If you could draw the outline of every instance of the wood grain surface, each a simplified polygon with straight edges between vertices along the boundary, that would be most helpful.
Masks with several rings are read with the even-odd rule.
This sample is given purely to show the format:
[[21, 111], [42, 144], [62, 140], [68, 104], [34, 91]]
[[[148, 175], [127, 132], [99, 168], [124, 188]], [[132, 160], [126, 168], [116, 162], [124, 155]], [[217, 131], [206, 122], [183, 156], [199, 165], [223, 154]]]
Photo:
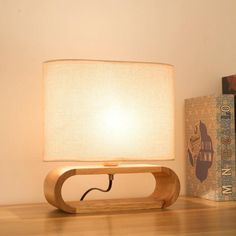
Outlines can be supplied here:
[[175, 204], [166, 209], [134, 211], [115, 212], [95, 214], [67, 214], [60, 211], [45, 203], [41, 204], [34, 204], [7, 206], [0, 207], [0, 236], [40, 236], [44, 235], [51, 236], [72, 236], [76, 235], [87, 236], [139, 236], [169, 235], [208, 236], [236, 236], [236, 202], [223, 202], [219, 203], [201, 199], [180, 197]]

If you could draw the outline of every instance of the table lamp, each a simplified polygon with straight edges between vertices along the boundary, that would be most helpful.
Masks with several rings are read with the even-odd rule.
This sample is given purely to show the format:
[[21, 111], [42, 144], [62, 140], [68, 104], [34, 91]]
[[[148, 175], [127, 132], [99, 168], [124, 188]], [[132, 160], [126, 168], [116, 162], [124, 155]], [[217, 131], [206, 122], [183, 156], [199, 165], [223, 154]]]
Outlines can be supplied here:
[[[174, 101], [173, 66], [167, 64], [138, 62], [100, 61], [96, 60], [52, 60], [44, 63], [45, 114], [44, 119], [44, 161], [80, 161], [80, 166], [64, 166], [51, 171], [47, 176], [44, 183], [44, 190], [47, 201], [54, 206], [68, 213], [81, 213], [116, 210], [149, 209], [164, 208], [175, 202], [179, 194], [180, 184], [177, 175], [169, 168], [148, 163], [158, 160], [168, 160], [174, 158]], [[88, 200], [84, 199], [87, 193], [96, 188], [88, 190], [76, 204], [68, 203], [63, 200], [61, 190], [64, 182], [70, 177], [76, 175], [85, 175], [108, 174], [110, 183], [108, 189], [103, 191], [110, 191], [114, 174], [151, 173], [156, 181], [156, 188], [150, 196], [143, 198], [95, 200]], [[84, 165], [89, 162], [97, 165]]]

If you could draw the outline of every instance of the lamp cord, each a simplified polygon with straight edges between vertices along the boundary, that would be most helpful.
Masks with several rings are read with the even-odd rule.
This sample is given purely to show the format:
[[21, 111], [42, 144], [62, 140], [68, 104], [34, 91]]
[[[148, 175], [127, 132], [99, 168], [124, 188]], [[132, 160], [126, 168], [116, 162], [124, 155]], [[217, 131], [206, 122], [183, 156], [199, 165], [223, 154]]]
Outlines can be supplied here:
[[109, 180], [109, 184], [107, 189], [105, 190], [98, 188], [91, 188], [86, 191], [82, 196], [80, 199], [80, 201], [83, 201], [87, 194], [92, 191], [95, 190], [97, 190], [103, 192], [109, 192], [111, 190], [112, 186], [113, 178], [114, 180], [114, 175], [112, 174], [108, 174]]

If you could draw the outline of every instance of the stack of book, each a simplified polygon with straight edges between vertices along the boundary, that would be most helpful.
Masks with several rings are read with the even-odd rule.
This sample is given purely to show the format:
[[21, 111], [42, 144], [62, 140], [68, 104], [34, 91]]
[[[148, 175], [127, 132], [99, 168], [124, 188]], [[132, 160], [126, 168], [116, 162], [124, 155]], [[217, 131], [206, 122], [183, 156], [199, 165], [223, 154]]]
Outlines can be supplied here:
[[187, 174], [187, 195], [192, 196], [200, 197], [211, 200], [220, 201], [236, 200], [236, 153], [235, 126], [236, 99], [233, 94], [236, 94], [236, 76], [229, 76], [222, 79], [223, 87], [223, 94], [218, 96], [208, 96], [186, 99], [185, 102], [185, 117], [186, 139], [186, 147], [187, 158], [186, 162]]

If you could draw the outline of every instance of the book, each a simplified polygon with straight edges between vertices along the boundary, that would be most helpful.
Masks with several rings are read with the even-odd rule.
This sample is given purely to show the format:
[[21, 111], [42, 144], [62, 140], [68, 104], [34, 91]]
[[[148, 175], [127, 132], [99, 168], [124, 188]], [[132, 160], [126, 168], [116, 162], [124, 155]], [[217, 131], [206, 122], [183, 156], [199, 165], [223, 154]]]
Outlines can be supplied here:
[[236, 94], [236, 75], [229, 75], [231, 76], [226, 76], [222, 78], [222, 93], [225, 94]]
[[187, 195], [191, 196], [200, 197], [211, 200], [219, 201], [236, 200], [236, 172], [235, 149], [235, 99], [234, 95], [222, 95], [218, 96], [208, 96], [186, 99], [185, 102], [185, 119], [186, 141], [186, 149], [187, 157], [186, 161], [187, 179]]

